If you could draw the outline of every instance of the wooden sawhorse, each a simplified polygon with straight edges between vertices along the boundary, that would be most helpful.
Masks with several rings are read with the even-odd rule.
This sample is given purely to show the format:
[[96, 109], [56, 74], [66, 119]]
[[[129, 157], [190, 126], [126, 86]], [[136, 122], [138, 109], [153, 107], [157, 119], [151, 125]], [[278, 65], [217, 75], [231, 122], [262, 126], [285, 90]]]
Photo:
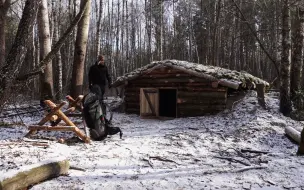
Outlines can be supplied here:
[[[30, 130], [25, 136], [25, 137], [29, 137], [29, 136], [34, 134], [38, 131], [40, 130], [51, 131], [71, 131], [73, 132], [81, 139], [86, 143], [90, 143], [91, 142], [90, 138], [83, 133], [66, 115], [66, 113], [69, 113], [76, 109], [74, 108], [76, 107], [70, 107], [67, 111], [63, 112], [60, 109], [67, 103], [63, 102], [58, 105], [58, 106], [51, 101], [49, 100], [45, 100], [44, 103], [51, 108], [51, 111], [37, 124], [39, 125], [33, 125], [28, 128]], [[55, 121], [57, 124], [54, 126], [49, 126], [43, 125], [49, 121]], [[66, 125], [64, 126], [60, 126], [56, 125], [62, 120], [64, 121]]]

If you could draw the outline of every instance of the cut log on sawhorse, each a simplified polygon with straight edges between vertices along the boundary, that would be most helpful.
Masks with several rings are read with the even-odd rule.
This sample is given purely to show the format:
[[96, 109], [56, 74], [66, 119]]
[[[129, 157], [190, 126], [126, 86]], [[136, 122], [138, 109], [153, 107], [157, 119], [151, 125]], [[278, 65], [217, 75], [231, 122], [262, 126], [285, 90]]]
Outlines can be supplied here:
[[[51, 101], [50, 100], [46, 100], [43, 102], [51, 108], [51, 111], [37, 124], [39, 125], [29, 126], [29, 130], [30, 130], [26, 135], [25, 137], [29, 137], [30, 135], [35, 134], [38, 130], [57, 131], [71, 131], [73, 132], [80, 138], [85, 142], [88, 143], [90, 142], [90, 138], [88, 137], [80, 130], [76, 126], [65, 114], [65, 113], [60, 110], [65, 104], [65, 102], [64, 102], [59, 105], [58, 106]], [[44, 126], [45, 123], [56, 118], [57, 117], [58, 119], [56, 120], [62, 120], [65, 122], [66, 126]]]

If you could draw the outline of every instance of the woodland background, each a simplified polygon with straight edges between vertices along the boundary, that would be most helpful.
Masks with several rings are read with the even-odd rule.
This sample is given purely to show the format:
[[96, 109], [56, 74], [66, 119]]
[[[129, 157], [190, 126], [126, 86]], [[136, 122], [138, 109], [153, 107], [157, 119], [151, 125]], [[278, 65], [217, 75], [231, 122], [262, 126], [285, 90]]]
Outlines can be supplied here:
[[271, 87], [280, 88], [281, 111], [286, 115], [292, 111], [292, 100], [298, 109], [303, 109], [302, 92], [304, 81], [302, 77], [303, 69], [304, 19], [304, 2], [299, 0], [51, 0], [0, 0], [0, 104], [3, 105], [18, 94], [35, 99], [42, 99], [48, 97], [59, 99], [68, 94], [75, 96], [87, 92], [87, 73], [89, 68], [96, 60], [98, 54], [103, 54], [114, 81], [117, 77], [156, 60], [171, 59], [178, 59], [208, 65], [213, 65], [240, 71], [246, 71], [271, 83]]

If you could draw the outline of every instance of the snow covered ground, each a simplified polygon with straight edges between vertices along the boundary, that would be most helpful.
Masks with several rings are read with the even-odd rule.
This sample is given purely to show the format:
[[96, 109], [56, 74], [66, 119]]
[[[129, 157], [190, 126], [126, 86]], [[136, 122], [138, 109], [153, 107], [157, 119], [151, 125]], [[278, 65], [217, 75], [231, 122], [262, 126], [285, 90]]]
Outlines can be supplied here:
[[[268, 94], [265, 99], [269, 109], [265, 111], [258, 105], [255, 92], [250, 92], [244, 99], [234, 106], [233, 110], [227, 110], [215, 116], [209, 116], [177, 119], [171, 120], [142, 119], [136, 115], [128, 115], [114, 112], [114, 125], [121, 127], [124, 133], [123, 139], [119, 139], [119, 135], [112, 136], [101, 142], [94, 142], [90, 144], [77, 143], [69, 145], [57, 143], [56, 141], [49, 141], [50, 146], [46, 148], [33, 146], [22, 138], [28, 130], [23, 126], [8, 126], [0, 128], [0, 176], [11, 170], [15, 170], [23, 166], [53, 158], [64, 157], [68, 158], [72, 165], [85, 169], [85, 171], [71, 170], [67, 176], [63, 176], [39, 184], [32, 187], [33, 190], [44, 189], [176, 189], [304, 189], [304, 157], [296, 157], [297, 146], [290, 141], [284, 134], [284, 126], [292, 126], [300, 130], [304, 127], [299, 123], [283, 116], [278, 111], [278, 100], [276, 94]], [[39, 132], [41, 136], [58, 138], [67, 135], [59, 132]], [[251, 149], [270, 152], [267, 154], [241, 152], [241, 149]], [[39, 117], [23, 118], [27, 125], [37, 122]]]

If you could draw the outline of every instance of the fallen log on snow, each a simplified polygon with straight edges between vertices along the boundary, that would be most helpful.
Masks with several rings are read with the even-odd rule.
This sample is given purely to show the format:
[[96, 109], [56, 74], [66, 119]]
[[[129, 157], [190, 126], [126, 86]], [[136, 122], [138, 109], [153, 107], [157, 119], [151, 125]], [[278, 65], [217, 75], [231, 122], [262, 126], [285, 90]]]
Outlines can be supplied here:
[[303, 127], [301, 134], [301, 140], [300, 145], [298, 149], [297, 154], [298, 155], [304, 156], [304, 129]]
[[287, 126], [286, 128], [285, 126], [285, 131], [286, 135], [290, 137], [292, 139], [299, 144], [300, 144], [301, 140], [301, 137], [300, 132], [293, 128], [294, 127]]
[[69, 162], [67, 159], [61, 158], [57, 158], [59, 159], [48, 160], [41, 163], [23, 167], [18, 170], [15, 170], [7, 172], [0, 176], [0, 190], [8, 190], [21, 189], [25, 189], [30, 186], [46, 180], [51, 179], [57, 177], [61, 175], [65, 175], [67, 174], [70, 167]]

